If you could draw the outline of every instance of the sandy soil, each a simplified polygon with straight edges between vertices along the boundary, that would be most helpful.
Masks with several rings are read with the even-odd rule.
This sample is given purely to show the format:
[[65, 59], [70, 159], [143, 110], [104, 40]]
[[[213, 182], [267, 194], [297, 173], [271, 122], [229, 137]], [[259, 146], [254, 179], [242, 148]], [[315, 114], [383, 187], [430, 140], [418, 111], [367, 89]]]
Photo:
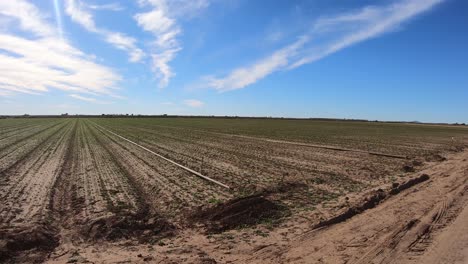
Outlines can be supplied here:
[[[468, 263], [466, 244], [467, 236], [465, 231], [468, 227], [467, 215], [468, 189], [468, 151], [461, 154], [454, 156], [448, 161], [444, 162], [422, 172], [430, 175], [430, 180], [412, 188], [390, 199], [374, 209], [369, 210], [343, 223], [323, 229], [309, 231], [285, 247], [272, 246], [255, 253], [253, 257], [246, 259], [246, 262], [259, 263], [395, 263]], [[460, 234], [453, 237], [449, 234]]]
[[[52, 254], [48, 263], [62, 263], [67, 261], [103, 263], [286, 263], [467, 263], [468, 233], [468, 194], [468, 151], [450, 155], [447, 161], [430, 164], [423, 171], [413, 174], [413, 178], [426, 173], [430, 179], [390, 196], [377, 206], [340, 223], [314, 230], [312, 226], [318, 222], [313, 213], [300, 213], [292, 216], [278, 226], [271, 229], [261, 227], [236, 230], [219, 234], [207, 234], [200, 228], [189, 228], [178, 233], [175, 237], [162, 240], [158, 243], [142, 245], [131, 241], [122, 241], [118, 243], [101, 243], [75, 249], [63, 255]], [[336, 211], [335, 207], [322, 207], [316, 211]], [[350, 201], [358, 203], [363, 196], [350, 196]], [[388, 186], [382, 186], [386, 192], [392, 188]]]

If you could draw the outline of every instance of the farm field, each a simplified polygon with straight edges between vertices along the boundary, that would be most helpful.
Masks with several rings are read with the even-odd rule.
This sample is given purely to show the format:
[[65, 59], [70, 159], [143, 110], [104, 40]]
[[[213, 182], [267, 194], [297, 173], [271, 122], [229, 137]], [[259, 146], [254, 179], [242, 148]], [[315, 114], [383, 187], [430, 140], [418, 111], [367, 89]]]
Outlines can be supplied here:
[[[362, 122], [352, 121], [200, 118], [16, 118], [0, 120], [0, 262], [48, 262], [52, 263], [96, 261], [108, 258], [107, 262], [130, 261], [221, 263], [241, 260], [252, 252], [262, 251], [265, 255], [266, 243], [286, 243], [305, 233], [318, 224], [328, 225], [326, 220], [339, 215], [377, 189], [394, 188], [420, 176], [423, 172], [432, 178], [431, 170], [445, 164], [467, 163], [459, 155], [467, 155], [462, 149], [468, 145], [468, 128], [460, 126]], [[449, 184], [465, 187], [467, 183], [458, 178]], [[461, 166], [457, 175], [462, 175], [468, 170]], [[276, 262], [268, 256], [262, 259]]]

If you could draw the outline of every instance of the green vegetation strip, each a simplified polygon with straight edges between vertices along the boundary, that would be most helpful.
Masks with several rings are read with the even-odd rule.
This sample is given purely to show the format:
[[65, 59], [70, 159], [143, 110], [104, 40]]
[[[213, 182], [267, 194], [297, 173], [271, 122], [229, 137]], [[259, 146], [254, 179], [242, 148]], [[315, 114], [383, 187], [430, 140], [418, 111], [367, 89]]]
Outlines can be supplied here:
[[154, 155], [158, 156], [160, 158], [165, 160], [201, 178], [216, 184], [224, 188], [230, 189], [230, 187], [220, 182], [210, 178], [204, 175], [178, 163], [167, 158], [151, 150], [132, 141], [109, 130], [93, 122], [91, 123], [93, 123], [98, 127], [105, 131], [110, 133], [126, 141], [143, 149], [149, 152]]

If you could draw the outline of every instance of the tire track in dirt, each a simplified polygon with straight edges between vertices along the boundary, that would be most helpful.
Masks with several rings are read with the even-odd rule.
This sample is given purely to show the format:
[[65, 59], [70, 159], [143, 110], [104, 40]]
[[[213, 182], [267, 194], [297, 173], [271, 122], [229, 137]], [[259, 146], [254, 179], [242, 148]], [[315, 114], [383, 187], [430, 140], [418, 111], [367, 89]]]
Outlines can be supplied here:
[[400, 192], [374, 208], [366, 211], [346, 221], [325, 229], [311, 231], [306, 233], [295, 241], [283, 247], [268, 247], [255, 253], [255, 256], [245, 260], [251, 263], [275, 262], [304, 263], [305, 258], [310, 262], [339, 263], [418, 263], [418, 259], [426, 253], [434, 238], [448, 226], [455, 219], [462, 209], [468, 206], [467, 186], [468, 182], [468, 151], [450, 156], [447, 161], [439, 163], [420, 172], [430, 175], [430, 179], [409, 189]]
[[468, 199], [464, 195], [468, 189], [466, 185], [464, 185], [446, 195], [449, 196], [441, 202], [435, 205], [434, 208], [420, 218], [412, 219], [399, 228], [382, 243], [377, 245], [363, 256], [356, 264], [377, 263], [395, 263], [395, 259], [399, 259], [399, 263], [403, 261], [403, 257], [409, 260], [413, 260], [424, 253], [425, 249], [431, 244], [434, 233], [442, 229], [455, 219], [467, 203]]

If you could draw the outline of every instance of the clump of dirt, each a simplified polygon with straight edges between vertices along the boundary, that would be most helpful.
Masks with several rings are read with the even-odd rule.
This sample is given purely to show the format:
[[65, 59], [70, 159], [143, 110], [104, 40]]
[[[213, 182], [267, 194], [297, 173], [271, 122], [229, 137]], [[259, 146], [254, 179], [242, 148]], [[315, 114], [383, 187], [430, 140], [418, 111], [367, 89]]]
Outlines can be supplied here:
[[415, 170], [414, 166], [410, 165], [411, 164], [407, 164], [403, 166], [403, 171], [406, 173], [414, 172]]
[[308, 188], [307, 184], [303, 183], [304, 182], [290, 181], [286, 181], [279, 184], [276, 184], [262, 189], [257, 191], [257, 193], [253, 195], [256, 196], [264, 196], [262, 197], [268, 196], [287, 193], [288, 194], [306, 189]]
[[429, 176], [426, 174], [422, 174], [422, 175], [416, 178], [411, 179], [404, 183], [393, 187], [390, 191], [389, 193], [392, 195], [398, 194], [399, 193], [404, 190], [409, 188], [415, 185], [425, 181], [429, 179]]
[[91, 240], [108, 240], [113, 241], [119, 239], [126, 239], [135, 238], [142, 242], [151, 242], [161, 238], [169, 236], [174, 234], [175, 228], [174, 226], [160, 216], [143, 216], [135, 214], [133, 215], [125, 215], [127, 216], [115, 215], [95, 220], [88, 224], [82, 231], [85, 237]]
[[402, 168], [404, 172], [409, 173], [414, 172], [416, 171], [416, 167], [419, 167], [423, 165], [424, 164], [422, 160], [420, 159], [415, 159], [410, 162], [405, 163], [403, 167]]
[[[48, 252], [52, 251], [59, 243], [59, 239], [57, 235], [57, 230], [45, 225], [38, 225], [33, 227], [17, 229], [19, 228], [5, 229], [0, 230], [0, 262], [7, 262], [11, 261], [13, 263], [18, 261], [21, 262], [41, 262]], [[24, 256], [29, 250], [34, 250], [35, 254], [30, 254], [30, 256]]]
[[460, 144], [455, 144], [457, 145], [452, 145], [449, 150], [453, 152], [462, 152], [464, 150], [465, 146]]
[[236, 228], [247, 226], [252, 226], [266, 220], [272, 220], [281, 218], [284, 215], [285, 207], [277, 204], [261, 196], [256, 195], [240, 198], [238, 198], [195, 213], [192, 217], [198, 222], [204, 223], [208, 231], [217, 233]]
[[436, 161], [434, 162], [439, 162], [446, 161], [447, 159], [439, 154], [431, 154], [433, 155], [429, 155], [425, 157], [426, 161], [431, 162]]

